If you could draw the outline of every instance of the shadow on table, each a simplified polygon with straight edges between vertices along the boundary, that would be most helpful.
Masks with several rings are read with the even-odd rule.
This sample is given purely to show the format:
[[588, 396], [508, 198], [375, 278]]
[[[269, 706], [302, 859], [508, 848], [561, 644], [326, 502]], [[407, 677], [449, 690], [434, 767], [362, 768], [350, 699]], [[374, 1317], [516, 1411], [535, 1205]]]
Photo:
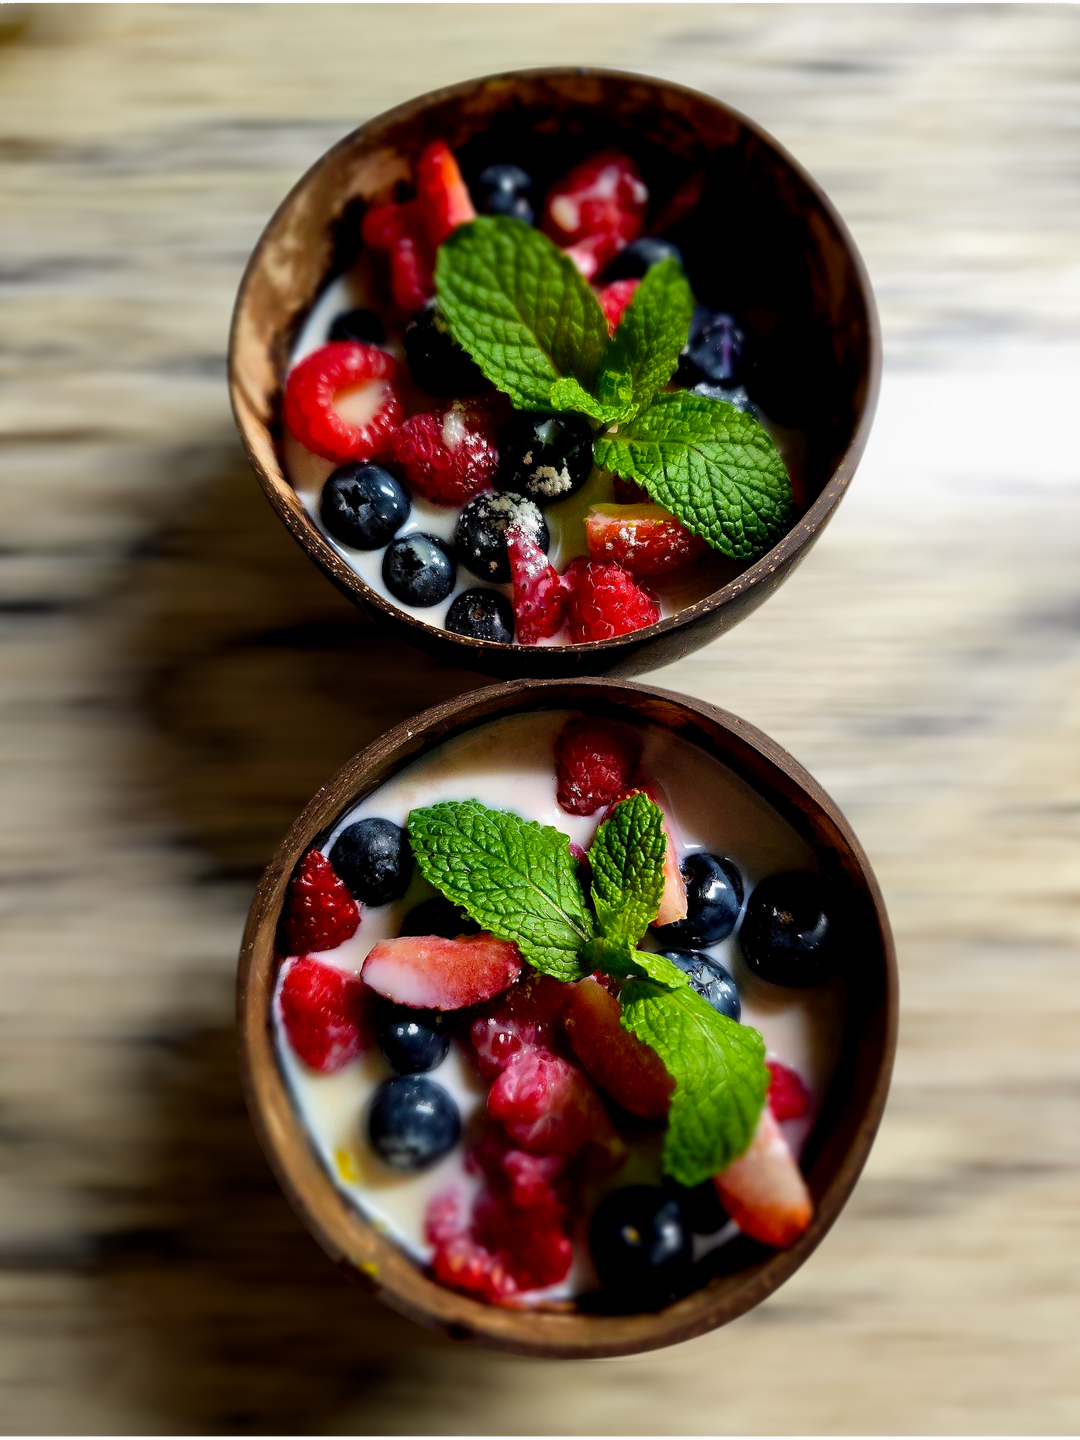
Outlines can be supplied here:
[[[141, 558], [130, 598], [137, 620], [132, 653], [149, 735], [139, 775], [205, 862], [203, 882], [254, 878], [308, 798], [350, 755], [388, 727], [433, 703], [485, 683], [481, 677], [441, 665], [382, 636], [324, 580], [278, 523], [237, 448], [192, 451], [176, 459], [175, 485], [192, 499], [187, 513]], [[232, 1028], [225, 1024], [147, 1038], [145, 1080], [153, 1136], [141, 1185], [128, 1199], [140, 1221], [104, 1242], [100, 1271], [124, 1331], [133, 1335], [130, 1385], [143, 1409], [169, 1430], [234, 1434], [318, 1432], [344, 1403], [354, 1411], [376, 1378], [445, 1343], [394, 1315], [344, 1279], [308, 1236], [284, 1200], [254, 1138], [241, 1097]]]

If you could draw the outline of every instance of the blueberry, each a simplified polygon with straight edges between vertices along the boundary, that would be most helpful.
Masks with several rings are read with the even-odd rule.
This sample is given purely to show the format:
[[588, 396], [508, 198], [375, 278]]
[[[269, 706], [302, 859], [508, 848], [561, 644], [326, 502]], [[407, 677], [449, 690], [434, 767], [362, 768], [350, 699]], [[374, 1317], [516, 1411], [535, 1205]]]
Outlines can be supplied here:
[[830, 885], [823, 877], [802, 872], [790, 872], [770, 876], [756, 887], [750, 895], [738, 937], [748, 967], [764, 980], [783, 986], [805, 986], [815, 984], [834, 967], [837, 957], [837, 927], [834, 919], [835, 899]]
[[702, 383], [731, 389], [736, 387], [741, 379], [745, 347], [745, 335], [729, 313], [695, 305], [690, 326], [687, 346], [682, 353], [675, 378], [677, 384], [689, 387]]
[[614, 1298], [633, 1303], [636, 1309], [653, 1309], [671, 1300], [687, 1287], [691, 1275], [692, 1241], [678, 1200], [658, 1186], [635, 1185], [613, 1191], [600, 1204], [590, 1226], [590, 1249], [601, 1283]]
[[603, 278], [605, 284], [621, 279], [641, 278], [649, 268], [665, 259], [672, 258], [683, 264], [682, 252], [672, 243], [657, 237], [640, 237], [621, 250], [605, 271]]
[[325, 483], [320, 500], [320, 519], [331, 536], [345, 544], [364, 550], [378, 549], [387, 544], [408, 517], [411, 508], [408, 496], [397, 480], [378, 465], [352, 463], [335, 470]]
[[460, 1135], [461, 1123], [457, 1106], [445, 1088], [422, 1076], [404, 1075], [384, 1082], [374, 1094], [368, 1116], [368, 1132], [372, 1145], [386, 1164], [400, 1171], [417, 1171], [427, 1168], [454, 1147]]
[[455, 533], [455, 547], [459, 560], [480, 578], [499, 583], [507, 583], [512, 579], [505, 532], [510, 523], [531, 538], [546, 552], [550, 544], [549, 530], [542, 513], [533, 502], [520, 494], [485, 492], [469, 501], [460, 514]]
[[464, 911], [442, 896], [437, 896], [419, 904], [410, 910], [401, 926], [399, 934], [405, 936], [436, 936], [451, 939], [461, 936], [479, 933], [480, 927], [466, 915]]
[[474, 394], [487, 384], [481, 372], [470, 357], [453, 339], [435, 299], [426, 302], [404, 329], [403, 344], [413, 378], [418, 386], [430, 394], [442, 397], [453, 397]]
[[444, 1017], [440, 1012], [415, 1009], [397, 1005], [381, 1006], [376, 1018], [376, 1037], [380, 1049], [389, 1066], [400, 1075], [430, 1071], [442, 1063], [448, 1053], [450, 1038], [444, 1028]]
[[378, 315], [370, 309], [358, 308], [338, 315], [332, 323], [328, 337], [330, 341], [354, 341], [379, 346], [385, 341], [385, 328]]
[[367, 905], [380, 906], [402, 897], [408, 888], [413, 870], [413, 856], [406, 832], [403, 828], [384, 818], [367, 818], [348, 826], [337, 838], [329, 856], [332, 867], [354, 897]]
[[736, 410], [750, 415], [760, 423], [762, 414], [761, 410], [750, 398], [744, 385], [739, 385], [732, 388], [711, 385], [705, 381], [692, 386], [693, 393], [702, 395], [708, 398], [721, 400], [733, 406]]
[[514, 164], [504, 163], [487, 166], [479, 175], [476, 190], [479, 210], [484, 213], [510, 216], [521, 220], [530, 225], [534, 223], [534, 212], [528, 196], [532, 188], [532, 179], [526, 171]]
[[658, 938], [669, 944], [694, 948], [714, 944], [732, 933], [739, 917], [744, 891], [742, 876], [732, 860], [704, 851], [690, 853], [683, 861], [681, 871], [687, 890], [687, 918], [658, 928], [654, 932]]
[[659, 952], [686, 973], [691, 986], [709, 1002], [716, 1011], [737, 1021], [741, 1015], [741, 1000], [733, 977], [721, 963], [706, 953], [698, 950], [680, 949], [671, 949]]
[[678, 1201], [687, 1227], [692, 1233], [702, 1235], [713, 1235], [727, 1224], [729, 1217], [721, 1202], [715, 1186], [711, 1179], [691, 1188], [685, 1187], [666, 1177], [663, 1182], [664, 1192]]
[[512, 606], [503, 594], [493, 589], [473, 588], [457, 596], [450, 606], [446, 618], [446, 628], [466, 637], [508, 644], [513, 642], [514, 622]]
[[456, 582], [456, 564], [445, 541], [433, 535], [416, 532], [393, 541], [384, 552], [382, 578], [390, 593], [405, 604], [420, 607], [429, 607], [445, 599], [452, 591]]
[[500, 464], [496, 483], [499, 489], [523, 495], [542, 507], [563, 499], [581, 488], [593, 468], [593, 435], [591, 427], [585, 417], [569, 414], [543, 414], [526, 412], [515, 417], [499, 435]]

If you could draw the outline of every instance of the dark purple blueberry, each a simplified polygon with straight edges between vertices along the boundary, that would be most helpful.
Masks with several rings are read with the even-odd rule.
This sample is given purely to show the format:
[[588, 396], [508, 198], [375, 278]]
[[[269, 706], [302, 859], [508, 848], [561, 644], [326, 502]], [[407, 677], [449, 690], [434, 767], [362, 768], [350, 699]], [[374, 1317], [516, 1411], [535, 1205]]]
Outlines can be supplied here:
[[703, 382], [692, 386], [692, 392], [712, 399], [716, 399], [729, 404], [742, 413], [748, 414], [760, 423], [762, 418], [762, 411], [750, 398], [744, 385], [740, 385], [730, 388], [712, 385]]
[[499, 489], [523, 495], [542, 507], [566, 498], [584, 485], [593, 467], [593, 433], [589, 422], [582, 416], [571, 414], [549, 414], [526, 412], [514, 417], [499, 435], [500, 460], [496, 483]]
[[418, 386], [432, 395], [443, 397], [455, 397], [473, 394], [485, 387], [486, 382], [481, 372], [469, 355], [452, 337], [435, 299], [431, 299], [419, 310], [406, 327], [403, 337], [403, 344], [412, 376]]
[[512, 606], [507, 598], [499, 591], [483, 588], [474, 588], [460, 594], [453, 600], [446, 617], [446, 628], [465, 637], [507, 644], [512, 643], [514, 634], [514, 619]]
[[382, 321], [374, 311], [364, 308], [358, 308], [338, 315], [332, 323], [328, 337], [331, 342], [342, 341], [352, 341], [379, 346], [385, 341], [385, 328]]
[[741, 1015], [741, 1000], [733, 977], [721, 963], [703, 951], [683, 949], [668, 949], [659, 952], [686, 973], [691, 986], [718, 1012], [738, 1021]]
[[654, 934], [667, 944], [695, 948], [714, 944], [731, 934], [738, 920], [744, 893], [742, 877], [735, 863], [727, 858], [703, 851], [688, 854], [680, 867], [687, 891], [687, 915], [685, 919], [655, 929]]
[[495, 583], [508, 583], [512, 578], [505, 531], [511, 525], [535, 541], [545, 553], [549, 550], [550, 536], [544, 516], [534, 502], [520, 494], [505, 492], [485, 492], [469, 501], [460, 513], [455, 533], [455, 548], [459, 561], [480, 578]]
[[674, 244], [658, 237], [639, 237], [621, 250], [604, 272], [603, 280], [605, 284], [621, 279], [640, 278], [654, 265], [670, 257], [683, 264], [682, 252]]
[[745, 347], [745, 335], [729, 313], [696, 306], [693, 313], [686, 347], [682, 353], [675, 377], [676, 383], [689, 388], [701, 383], [733, 389], [741, 382]]
[[368, 1116], [368, 1134], [372, 1145], [384, 1162], [396, 1170], [412, 1172], [427, 1169], [457, 1144], [461, 1129], [460, 1115], [454, 1100], [443, 1087], [421, 1075], [404, 1075], [384, 1082], [374, 1094]]
[[445, 541], [437, 536], [416, 532], [393, 541], [385, 551], [382, 569], [383, 581], [392, 595], [406, 605], [429, 608], [447, 598], [456, 584], [456, 564]]
[[377, 1043], [386, 1061], [397, 1074], [404, 1075], [430, 1071], [442, 1063], [448, 1053], [450, 1038], [444, 1027], [444, 1017], [441, 1012], [416, 1009], [398, 1005], [385, 1004], [378, 1009], [375, 1026]]
[[821, 876], [798, 871], [769, 876], [751, 892], [738, 939], [747, 965], [759, 977], [774, 984], [795, 987], [815, 984], [835, 967], [838, 949], [835, 910], [836, 900], [830, 884]]
[[336, 469], [325, 483], [320, 500], [320, 518], [328, 533], [343, 544], [365, 550], [377, 549], [386, 545], [409, 517], [411, 506], [408, 496], [398, 481], [379, 465], [351, 463]]
[[686, 1224], [692, 1233], [702, 1235], [713, 1235], [728, 1223], [729, 1217], [721, 1202], [713, 1181], [709, 1179], [694, 1187], [683, 1187], [668, 1177], [664, 1177], [663, 1186], [666, 1193], [678, 1201]]
[[516, 164], [492, 164], [480, 173], [475, 189], [477, 200], [477, 207], [482, 213], [508, 216], [519, 219], [530, 225], [534, 223], [534, 212], [529, 197], [533, 183], [529, 174]]
[[594, 1263], [604, 1289], [612, 1298], [641, 1310], [654, 1309], [672, 1300], [689, 1286], [692, 1262], [692, 1240], [678, 1200], [658, 1186], [636, 1185], [612, 1191], [599, 1205], [590, 1227], [590, 1247]]
[[405, 829], [387, 819], [372, 817], [357, 822], [345, 828], [337, 838], [329, 856], [333, 869], [355, 898], [368, 905], [380, 906], [400, 898], [407, 891], [413, 873], [413, 856]]

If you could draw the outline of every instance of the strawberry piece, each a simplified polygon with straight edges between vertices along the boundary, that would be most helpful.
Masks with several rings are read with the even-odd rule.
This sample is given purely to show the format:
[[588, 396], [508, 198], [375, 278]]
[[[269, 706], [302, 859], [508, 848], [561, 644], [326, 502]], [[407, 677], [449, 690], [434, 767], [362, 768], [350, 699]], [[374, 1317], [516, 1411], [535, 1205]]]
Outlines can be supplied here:
[[535, 540], [518, 529], [508, 527], [506, 534], [513, 586], [513, 600], [516, 639], [522, 644], [531, 645], [556, 634], [563, 626], [568, 589]]
[[[307, 449], [330, 461], [366, 460], [383, 453], [404, 412], [394, 386], [397, 373], [396, 362], [386, 351], [357, 342], [330, 342], [301, 361], [287, 376], [284, 399], [284, 418], [289, 431]], [[361, 423], [351, 423], [337, 410], [335, 401], [345, 398], [342, 392], [355, 392], [364, 387], [360, 408], [367, 414]]]
[[608, 1116], [597, 1091], [583, 1072], [566, 1060], [543, 1049], [528, 1048], [513, 1056], [490, 1088], [487, 1103], [488, 1114], [501, 1122], [510, 1136], [524, 1149], [539, 1154], [574, 1155], [586, 1148], [610, 1167], [620, 1162], [626, 1151]]
[[586, 539], [590, 554], [596, 559], [616, 562], [635, 576], [657, 575], [678, 569], [698, 559], [708, 548], [707, 543], [687, 530], [675, 516], [659, 505], [646, 503], [625, 505], [601, 504], [591, 506], [585, 522]]
[[433, 1197], [429, 1204], [425, 1220], [426, 1238], [435, 1248], [432, 1264], [435, 1279], [448, 1287], [477, 1295], [493, 1304], [509, 1304], [519, 1289], [502, 1260], [474, 1239], [464, 1218], [462, 1201], [454, 1192], [444, 1192]]
[[558, 1033], [568, 986], [552, 977], [528, 973], [526, 977], [501, 995], [489, 1012], [474, 1018], [470, 1028], [470, 1036], [481, 1072], [488, 1079], [500, 1074], [512, 1057], [532, 1047], [554, 1050], [558, 1043]]
[[610, 639], [656, 623], [660, 618], [659, 607], [648, 593], [636, 584], [630, 573], [621, 566], [612, 562], [579, 559], [571, 562], [563, 579], [569, 578], [573, 588], [567, 604], [567, 615], [571, 643], [582, 643]]
[[766, 1064], [771, 1076], [768, 1098], [768, 1103], [776, 1120], [780, 1121], [803, 1118], [810, 1110], [810, 1094], [797, 1072], [778, 1061], [770, 1060]]
[[291, 1046], [302, 1061], [312, 1068], [327, 1073], [335, 1072], [357, 1056], [368, 1043], [370, 1031], [370, 996], [359, 978], [328, 964], [307, 957], [288, 959], [283, 966], [279, 996], [284, 1027]]
[[418, 159], [416, 170], [417, 206], [424, 223], [430, 245], [435, 249], [457, 226], [475, 218], [476, 213], [455, 157], [445, 141], [439, 140], [427, 146]]
[[630, 1113], [646, 1120], [660, 1121], [666, 1118], [675, 1084], [656, 1052], [620, 1024], [620, 1002], [604, 988], [589, 977], [572, 986], [564, 1014], [564, 1027], [576, 1054], [591, 1077], [609, 1096]]
[[641, 755], [641, 744], [637, 738], [611, 727], [609, 722], [589, 717], [570, 720], [564, 727], [556, 744], [557, 801], [564, 813], [586, 816], [594, 813], [623, 795]]
[[[657, 916], [652, 923], [658, 927], [686, 918], [688, 907], [686, 887], [679, 863], [673, 839], [665, 817], [664, 830], [666, 838], [666, 847], [664, 865], [664, 887]], [[640, 784], [620, 795], [619, 801], [637, 793], [643, 793], [663, 810], [663, 806], [653, 787], [647, 784]], [[608, 818], [614, 808], [614, 804], [603, 818]]]
[[568, 251], [586, 278], [590, 279], [606, 266], [620, 250], [640, 233], [649, 194], [636, 163], [621, 151], [612, 148], [587, 157], [548, 192], [541, 227], [549, 237]]
[[436, 936], [402, 936], [377, 942], [367, 956], [362, 969], [363, 980], [373, 991], [403, 1006], [447, 1011], [486, 1001], [505, 990], [520, 974], [522, 962], [517, 946], [484, 932], [451, 940]]
[[648, 492], [634, 481], [615, 475], [613, 479], [613, 490], [616, 502], [626, 504], [645, 504], [652, 503]]
[[447, 506], [462, 506], [475, 495], [492, 488], [499, 458], [491, 412], [482, 401], [455, 401], [445, 408], [412, 416], [397, 430], [392, 443], [391, 454], [413, 491], [436, 504]]
[[609, 332], [613, 335], [622, 318], [623, 314], [640, 282], [638, 277], [614, 281], [601, 289], [598, 293], [597, 298], [608, 322]]
[[390, 262], [391, 288], [396, 303], [409, 313], [419, 309], [434, 292], [434, 250], [430, 243], [424, 218], [416, 201], [406, 203], [384, 202], [374, 205], [365, 213], [361, 225], [361, 236], [366, 244], [387, 254]]
[[335, 948], [354, 935], [360, 923], [360, 908], [323, 854], [313, 849], [304, 856], [298, 872], [290, 882], [281, 929], [285, 952], [290, 955], [301, 955]]
[[805, 1230], [812, 1219], [813, 1205], [803, 1177], [768, 1105], [765, 1105], [750, 1148], [713, 1181], [725, 1210], [744, 1233], [765, 1244], [781, 1248], [791, 1245]]

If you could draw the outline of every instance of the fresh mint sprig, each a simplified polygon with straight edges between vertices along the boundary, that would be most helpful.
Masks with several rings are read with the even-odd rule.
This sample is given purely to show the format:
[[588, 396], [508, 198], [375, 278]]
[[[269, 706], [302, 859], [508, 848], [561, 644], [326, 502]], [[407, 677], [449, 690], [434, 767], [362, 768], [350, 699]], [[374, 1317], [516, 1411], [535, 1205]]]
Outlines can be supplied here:
[[612, 337], [596, 297], [567, 255], [539, 231], [512, 217], [484, 216], [458, 227], [439, 248], [435, 273], [437, 297], [452, 335], [476, 362], [484, 375], [520, 409], [578, 412], [604, 428], [594, 443], [595, 464], [641, 484], [652, 498], [718, 551], [736, 559], [751, 559], [769, 549], [791, 524], [793, 509], [790, 479], [775, 444], [759, 422], [723, 401], [682, 391], [664, 394], [688, 334], [694, 299], [680, 265], [670, 257], [647, 270]]
[[590, 852], [592, 873], [591, 908], [564, 833], [506, 812], [489, 809], [477, 801], [445, 802], [411, 811], [408, 822], [410, 842], [424, 877], [486, 930], [517, 944], [527, 962], [540, 972], [569, 982], [597, 969], [623, 980], [621, 1024], [655, 1050], [676, 1082], [663, 1153], [663, 1170], [684, 1185], [697, 1185], [730, 1164], [750, 1144], [769, 1084], [762, 1039], [756, 1032], [718, 1013], [689, 985], [685, 974], [664, 957], [634, 948], [656, 916], [663, 892], [666, 837], [661, 809], [642, 792], [622, 800], [600, 826]]

